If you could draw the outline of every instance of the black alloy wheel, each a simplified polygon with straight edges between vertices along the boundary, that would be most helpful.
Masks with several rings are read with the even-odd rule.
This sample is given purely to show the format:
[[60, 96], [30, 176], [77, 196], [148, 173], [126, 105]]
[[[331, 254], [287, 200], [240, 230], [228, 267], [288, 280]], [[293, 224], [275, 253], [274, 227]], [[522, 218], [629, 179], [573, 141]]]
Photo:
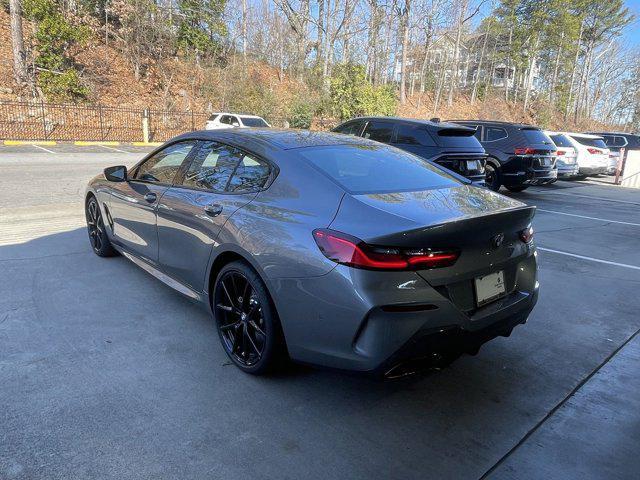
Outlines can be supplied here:
[[214, 291], [214, 312], [220, 338], [226, 353], [236, 366], [247, 373], [260, 374], [272, 368], [279, 357], [281, 333], [275, 312], [263, 282], [253, 269], [243, 262], [236, 261], [226, 265], [218, 275]]
[[485, 167], [485, 183], [487, 187], [491, 190], [497, 192], [500, 188], [501, 183], [500, 180], [500, 175], [497, 169], [491, 164], [487, 163]]
[[92, 249], [99, 256], [106, 257], [115, 255], [116, 251], [112, 246], [106, 232], [100, 209], [96, 198], [92, 196], [87, 202], [85, 212], [89, 237]]
[[510, 191], [515, 193], [524, 191], [525, 190], [528, 188], [528, 185], [516, 185], [514, 186], [506, 186], [506, 188]]

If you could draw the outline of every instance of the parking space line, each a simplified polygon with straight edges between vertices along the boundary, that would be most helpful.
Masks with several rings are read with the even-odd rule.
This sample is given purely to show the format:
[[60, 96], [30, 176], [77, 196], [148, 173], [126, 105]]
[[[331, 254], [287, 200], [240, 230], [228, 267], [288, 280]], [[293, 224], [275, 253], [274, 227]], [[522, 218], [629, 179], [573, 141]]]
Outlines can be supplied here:
[[122, 153], [130, 153], [124, 150], [119, 149], [112, 147], [104, 145], [99, 144], [96, 146], [99, 146], [103, 148], [115, 151]]
[[543, 209], [538, 208], [537, 210], [542, 212], [555, 214], [575, 217], [593, 220], [605, 222], [609, 223], [613, 223], [632, 226], [639, 226], [640, 228], [640, 223], [627, 222], [607, 219], [600, 218], [568, 213]]
[[[635, 205], [640, 205], [640, 202], [626, 201], [624, 200], [614, 199], [589, 195], [584, 195], [576, 193], [568, 193], [560, 192], [545, 190], [531, 190], [531, 192], [536, 193], [541, 193], [545, 195], [558, 195], [574, 197], [579, 197], [611, 202]], [[578, 188], [576, 187], [569, 187], [572, 188]]]
[[31, 146], [39, 149], [54, 155], [57, 153], [53, 151], [38, 145], [35, 144], [31, 145]]
[[640, 266], [638, 266], [609, 261], [586, 256], [571, 253], [542, 247], [537, 247], [536, 246], [537, 250], [549, 252], [572, 257], [594, 262], [610, 265], [636, 270], [640, 270]]

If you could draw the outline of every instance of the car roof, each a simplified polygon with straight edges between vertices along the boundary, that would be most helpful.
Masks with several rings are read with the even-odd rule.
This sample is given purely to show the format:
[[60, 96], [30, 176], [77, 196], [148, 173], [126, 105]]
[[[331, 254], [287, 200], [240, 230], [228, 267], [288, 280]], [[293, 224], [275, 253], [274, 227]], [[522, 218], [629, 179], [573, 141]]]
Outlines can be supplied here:
[[453, 120], [446, 120], [447, 122], [458, 123], [469, 123], [487, 125], [495, 124], [498, 125], [510, 126], [520, 128], [537, 129], [541, 130], [541, 128], [534, 125], [523, 123], [502, 121], [492, 120], [484, 120], [462, 119], [455, 119]]
[[597, 139], [601, 139], [603, 138], [599, 135], [581, 133], [567, 132], [566, 132], [560, 132], [567, 135], [579, 137], [584, 138]]
[[423, 125], [432, 127], [437, 128], [458, 128], [461, 126], [455, 123], [443, 122], [435, 122], [430, 120], [422, 119], [407, 118], [403, 117], [381, 116], [365, 116], [361, 117], [357, 117], [344, 122], [340, 125], [354, 121], [361, 120], [380, 120], [389, 121], [397, 123], [401, 123], [419, 125]]
[[261, 117], [256, 115], [240, 113], [222, 112], [212, 112], [211, 115], [231, 115], [244, 117], [259, 118], [263, 118]]
[[307, 147], [339, 145], [380, 145], [379, 143], [359, 137], [330, 132], [323, 132], [306, 130], [262, 128], [244, 129], [202, 130], [184, 134], [172, 140], [182, 140], [191, 138], [221, 140], [233, 138], [239, 140], [253, 140], [268, 144], [284, 150]]

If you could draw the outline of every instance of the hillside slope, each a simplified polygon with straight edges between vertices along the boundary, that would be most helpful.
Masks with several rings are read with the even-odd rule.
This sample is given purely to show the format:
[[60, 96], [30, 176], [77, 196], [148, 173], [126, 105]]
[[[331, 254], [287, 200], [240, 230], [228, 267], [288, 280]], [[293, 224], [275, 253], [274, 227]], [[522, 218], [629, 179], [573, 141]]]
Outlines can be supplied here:
[[[100, 35], [89, 38], [85, 45], [75, 48], [70, 52], [91, 92], [87, 101], [107, 106], [204, 111], [234, 108], [246, 110], [243, 105], [261, 105], [262, 114], [286, 118], [290, 105], [297, 99], [319, 98], [319, 94], [303, 82], [289, 77], [277, 69], [261, 63], [250, 63], [246, 66], [234, 57], [225, 67], [201, 67], [177, 58], [168, 59], [161, 65], [150, 65], [142, 79], [136, 80], [131, 64], [113, 43], [107, 45]], [[409, 97], [406, 106], [398, 105], [397, 115], [416, 118], [482, 118], [543, 124], [550, 128], [579, 130], [604, 126], [590, 120], [578, 125], [567, 124], [559, 114], [547, 111], [543, 112], [525, 111], [521, 104], [508, 103], [499, 95], [471, 104], [466, 96], [460, 95], [451, 107], [447, 107], [444, 101], [435, 113], [430, 94], [417, 94]], [[18, 88], [13, 78], [9, 14], [0, 8], [0, 100], [26, 100], [32, 98], [32, 91]], [[32, 26], [24, 22], [25, 46], [31, 45]]]

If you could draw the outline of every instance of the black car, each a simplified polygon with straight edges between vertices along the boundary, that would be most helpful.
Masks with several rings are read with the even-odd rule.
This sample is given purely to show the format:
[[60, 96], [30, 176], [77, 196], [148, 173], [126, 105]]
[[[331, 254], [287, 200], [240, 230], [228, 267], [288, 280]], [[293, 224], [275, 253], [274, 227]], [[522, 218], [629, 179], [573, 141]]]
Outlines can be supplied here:
[[419, 156], [437, 165], [445, 168], [465, 177], [475, 184], [484, 186], [486, 154], [481, 144], [474, 136], [474, 130], [457, 125], [435, 121], [420, 120], [390, 117], [360, 117], [346, 122], [333, 129], [333, 132], [353, 135], [366, 138], [391, 145]]
[[586, 133], [603, 137], [605, 143], [610, 150], [619, 152], [622, 147], [628, 150], [640, 150], [640, 135], [630, 134], [632, 133], [614, 132], [586, 132]]
[[475, 136], [481, 143], [488, 155], [486, 166], [486, 183], [489, 188], [497, 192], [502, 184], [510, 191], [517, 192], [525, 190], [529, 185], [552, 183], [557, 180], [556, 147], [550, 138], [539, 128], [531, 125], [496, 121], [474, 120], [452, 120], [451, 122], [476, 129]]

